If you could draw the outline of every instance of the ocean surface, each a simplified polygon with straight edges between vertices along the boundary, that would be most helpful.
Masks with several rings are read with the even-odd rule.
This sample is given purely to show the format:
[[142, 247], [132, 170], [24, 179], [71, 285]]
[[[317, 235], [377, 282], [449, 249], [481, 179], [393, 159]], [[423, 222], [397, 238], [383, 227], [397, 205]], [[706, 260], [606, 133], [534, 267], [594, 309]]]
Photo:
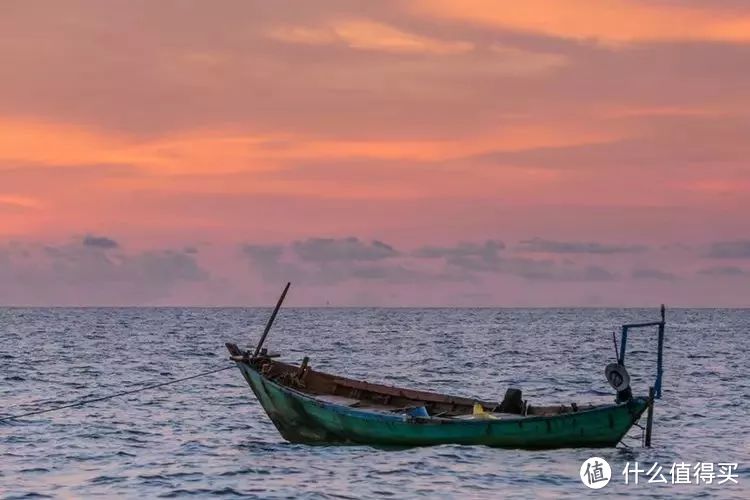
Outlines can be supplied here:
[[[455, 446], [384, 450], [367, 446], [310, 446], [287, 444], [278, 434], [236, 369], [93, 404], [0, 423], [0, 498], [176, 497], [319, 498], [513, 498], [577, 498], [583, 495], [750, 498], [750, 310], [668, 309], [663, 399], [656, 403], [653, 448], [641, 448], [641, 430], [635, 427], [618, 448], [531, 451]], [[605, 365], [615, 359], [612, 335], [622, 323], [658, 319], [657, 309], [282, 309], [266, 345], [296, 363], [309, 354], [312, 367], [357, 378], [486, 399], [501, 399], [508, 386], [520, 387], [530, 403], [611, 402], [614, 396], [603, 375]], [[271, 309], [125, 308], [0, 309], [0, 417], [104, 395], [227, 366], [226, 340], [250, 347], [259, 337]], [[645, 394], [655, 375], [656, 329], [635, 331], [629, 336], [627, 361], [635, 394]], [[669, 485], [672, 464], [735, 463], [738, 483]], [[601, 490], [588, 490], [578, 477], [582, 462], [592, 456], [602, 457], [612, 466], [612, 481]], [[658, 462], [668, 484], [648, 483], [646, 474], [636, 484], [624, 484], [623, 467], [636, 461], [645, 470]]]

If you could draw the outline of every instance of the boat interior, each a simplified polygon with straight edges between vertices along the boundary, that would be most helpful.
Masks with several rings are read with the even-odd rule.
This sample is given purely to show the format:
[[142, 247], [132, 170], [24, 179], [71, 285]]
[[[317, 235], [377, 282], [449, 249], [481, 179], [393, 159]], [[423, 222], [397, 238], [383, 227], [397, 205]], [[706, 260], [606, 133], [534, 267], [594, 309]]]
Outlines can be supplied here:
[[508, 389], [502, 401], [489, 401], [396, 387], [357, 380], [313, 370], [306, 357], [300, 365], [293, 365], [272, 359], [278, 355], [263, 354], [252, 359], [232, 344], [227, 344], [233, 361], [249, 363], [265, 377], [279, 384], [306, 394], [324, 402], [366, 410], [407, 414], [419, 417], [450, 418], [511, 418], [558, 415], [592, 409], [594, 404], [579, 405], [575, 403], [549, 406], [532, 405], [523, 399], [520, 389]]

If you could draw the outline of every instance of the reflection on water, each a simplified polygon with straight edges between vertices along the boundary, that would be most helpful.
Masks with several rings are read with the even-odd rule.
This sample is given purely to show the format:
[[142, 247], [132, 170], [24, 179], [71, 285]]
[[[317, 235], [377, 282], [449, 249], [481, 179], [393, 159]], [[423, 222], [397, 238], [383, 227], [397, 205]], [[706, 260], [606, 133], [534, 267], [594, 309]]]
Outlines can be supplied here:
[[[705, 494], [747, 499], [750, 480], [750, 435], [748, 366], [750, 310], [669, 310], [663, 400], [657, 403], [654, 448], [639, 448], [641, 431], [635, 427], [624, 443], [634, 448], [560, 450], [537, 452], [458, 446], [389, 450], [360, 446], [302, 446], [283, 442], [235, 369], [168, 387], [0, 425], [0, 496], [44, 495], [75, 498], [97, 495], [142, 497], [222, 494], [261, 497], [359, 498], [365, 496], [462, 496], [485, 498], [502, 496], [575, 497], [588, 492], [577, 477], [580, 464], [594, 454], [608, 460], [617, 476], [601, 492], [629, 495]], [[613, 395], [603, 376], [604, 366], [614, 358], [611, 332], [626, 322], [657, 319], [658, 310], [575, 309], [283, 309], [267, 344], [295, 363], [309, 354], [312, 366], [356, 378], [497, 400], [509, 385], [523, 388], [524, 396], [533, 403], [611, 402]], [[54, 309], [0, 309], [0, 413], [18, 413], [35, 409], [37, 401], [52, 405], [86, 397], [94, 397], [219, 367], [227, 362], [224, 341], [250, 345], [258, 337], [269, 311], [261, 309]], [[620, 472], [627, 462], [739, 462], [740, 485], [702, 486], [625, 485]], [[636, 331], [628, 339], [628, 364], [636, 393], [645, 393], [655, 374], [655, 331]]]

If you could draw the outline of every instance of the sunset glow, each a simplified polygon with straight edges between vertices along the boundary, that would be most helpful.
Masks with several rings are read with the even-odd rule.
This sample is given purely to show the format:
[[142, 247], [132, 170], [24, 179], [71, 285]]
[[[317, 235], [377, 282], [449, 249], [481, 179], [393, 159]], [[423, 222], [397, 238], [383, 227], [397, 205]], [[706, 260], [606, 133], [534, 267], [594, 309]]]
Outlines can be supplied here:
[[522, 2], [417, 0], [389, 2], [7, 2], [0, 17], [0, 238], [0, 304], [107, 304], [265, 305], [287, 279], [295, 284], [291, 305], [655, 305], [750, 305], [750, 3], [737, 1], [703, 2], [652, 0], [537, 0]]

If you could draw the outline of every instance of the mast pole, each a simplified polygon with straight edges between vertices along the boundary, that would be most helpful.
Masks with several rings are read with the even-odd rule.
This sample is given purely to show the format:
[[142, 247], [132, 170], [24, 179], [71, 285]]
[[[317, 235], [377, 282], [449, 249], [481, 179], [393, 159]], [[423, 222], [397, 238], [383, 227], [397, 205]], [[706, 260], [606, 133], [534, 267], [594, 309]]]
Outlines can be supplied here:
[[253, 355], [253, 358], [257, 357], [260, 352], [273, 323], [289, 289], [291, 284], [292, 283], [288, 282], [285, 287], [281, 295], [278, 300], [276, 305], [267, 323], [263, 333]]

